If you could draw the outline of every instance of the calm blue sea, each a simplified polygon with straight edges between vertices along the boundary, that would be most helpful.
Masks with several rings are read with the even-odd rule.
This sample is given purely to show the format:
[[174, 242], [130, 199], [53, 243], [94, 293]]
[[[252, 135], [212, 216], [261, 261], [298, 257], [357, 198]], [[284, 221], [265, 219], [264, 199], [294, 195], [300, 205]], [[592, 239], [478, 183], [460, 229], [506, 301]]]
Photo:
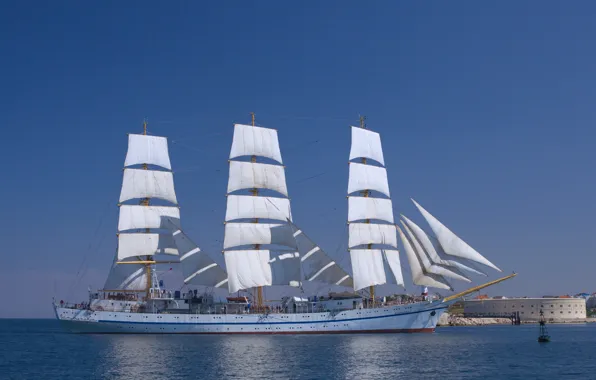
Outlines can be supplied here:
[[63, 332], [56, 320], [0, 320], [0, 379], [269, 379], [520, 379], [596, 379], [596, 324], [580, 325], [548, 325], [553, 341], [542, 345], [536, 341], [538, 326], [440, 327], [435, 334], [267, 336], [205, 336], [193, 335], [177, 336], [139, 335], [74, 335]]

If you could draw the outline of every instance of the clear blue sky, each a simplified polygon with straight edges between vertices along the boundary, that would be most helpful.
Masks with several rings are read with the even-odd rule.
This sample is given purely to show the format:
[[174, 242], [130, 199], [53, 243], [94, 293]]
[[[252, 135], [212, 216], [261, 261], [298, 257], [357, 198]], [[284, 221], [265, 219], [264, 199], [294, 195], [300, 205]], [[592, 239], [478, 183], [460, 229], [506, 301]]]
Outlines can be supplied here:
[[593, 176], [596, 105], [595, 3], [591, 2], [412, 2], [377, 1], [367, 5], [354, 1], [294, 2], [95, 2], [11, 2], [5, 2], [0, 13], [0, 152], [5, 173], [0, 192], [3, 204], [0, 221], [3, 241], [0, 287], [24, 294], [0, 311], [0, 316], [50, 316], [50, 296], [64, 297], [85, 256], [84, 276], [75, 294], [84, 296], [87, 285], [102, 286], [115, 250], [118, 200], [128, 132], [140, 132], [143, 118], [148, 118], [150, 132], [175, 140], [170, 146], [183, 225], [198, 245], [216, 254], [221, 250], [229, 152], [234, 122], [249, 122], [249, 112], [255, 111], [259, 125], [278, 128], [295, 220], [330, 253], [346, 258], [347, 252], [337, 250], [345, 230], [349, 125], [357, 122], [358, 114], [367, 115], [369, 127], [382, 135], [395, 209], [422, 223], [408, 197], [415, 199], [504, 271], [521, 273], [517, 278], [492, 289], [488, 294], [537, 295], [596, 291], [594, 227], [596, 183]]

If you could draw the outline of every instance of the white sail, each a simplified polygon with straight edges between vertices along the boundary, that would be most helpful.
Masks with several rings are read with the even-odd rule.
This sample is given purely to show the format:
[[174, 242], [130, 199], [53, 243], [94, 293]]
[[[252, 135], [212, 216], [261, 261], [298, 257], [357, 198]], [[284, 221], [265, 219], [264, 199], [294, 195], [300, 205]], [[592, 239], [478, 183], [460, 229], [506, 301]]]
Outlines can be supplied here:
[[270, 257], [269, 250], [230, 250], [225, 252], [225, 261], [228, 274], [228, 288], [230, 293], [234, 293], [240, 290], [255, 287], [272, 285], [272, 273], [270, 263], [269, 265]]
[[237, 190], [254, 188], [274, 190], [283, 195], [288, 196], [284, 169], [283, 166], [258, 163], [234, 161], [230, 161], [230, 171], [227, 191], [230, 193]]
[[[284, 166], [255, 162], [257, 157], [264, 157], [282, 163], [281, 154], [276, 131], [272, 129], [242, 125], [235, 125], [234, 137], [230, 154], [230, 160], [224, 242], [224, 252], [228, 274], [228, 290], [232, 292], [253, 287], [275, 285], [298, 285], [301, 279], [300, 272], [300, 257], [292, 228], [287, 222], [291, 217], [290, 204], [285, 176]], [[234, 191], [260, 189], [276, 191], [287, 198], [264, 196], [255, 191], [253, 196], [229, 194]], [[260, 245], [269, 245], [287, 247], [292, 251], [271, 251]], [[241, 156], [253, 156], [251, 162], [232, 160]], [[261, 223], [260, 219], [269, 219], [282, 221], [279, 223]], [[246, 223], [241, 219], [253, 219]]]
[[434, 274], [467, 282], [471, 282], [471, 280], [457, 273], [446, 268], [436, 264], [431, 261], [427, 253], [409, 227], [404, 221], [401, 221], [405, 231], [414, 249], [414, 251], [417, 255], [422, 266], [423, 271], [426, 273], [430, 273]]
[[140, 164], [147, 164], [156, 165], [171, 170], [171, 167], [168, 150], [167, 139], [163, 137], [133, 134], [129, 134], [128, 149], [125, 161], [125, 166], [128, 166]]
[[291, 223], [301, 259], [303, 276], [306, 281], [319, 281], [325, 283], [349, 287], [353, 287], [353, 281], [349, 274], [340, 267], [316, 244], [297, 226], [293, 223]]
[[367, 158], [372, 159], [384, 165], [383, 151], [382, 150], [380, 137], [379, 133], [369, 130], [357, 127], [351, 127], [352, 135], [351, 141], [352, 141], [349, 159], [351, 160], [355, 158]]
[[116, 255], [113, 263], [105, 283], [103, 289], [107, 291], [122, 290], [145, 290], [147, 283], [147, 273], [145, 265], [139, 264], [117, 264], [118, 259]]
[[401, 229], [398, 226], [397, 229], [404, 247], [411, 271], [413, 283], [416, 285], [426, 286], [444, 289], [452, 290], [451, 286], [439, 276], [432, 274], [425, 274], [422, 269], [422, 266], [413, 248]]
[[475, 263], [466, 259], [449, 255], [446, 254], [438, 241], [435, 237], [431, 235], [427, 235], [431, 241], [435, 250], [443, 262], [445, 262], [450, 266], [466, 272], [484, 276], [488, 276], [488, 274], [477, 268]]
[[296, 249], [296, 244], [291, 227], [287, 224], [253, 223], [226, 223], [225, 227], [224, 250], [245, 245], [264, 244], [280, 245]]
[[175, 255], [179, 255], [173, 237], [169, 234], [145, 233], [120, 233], [118, 236], [118, 251], [117, 255], [119, 260], [122, 260], [131, 257], [143, 256], [160, 254]]
[[359, 290], [369, 286], [385, 284], [387, 282], [384, 267], [382, 250], [378, 249], [350, 249], [350, 256], [352, 264], [352, 268], [354, 279], [354, 290], [358, 291]]
[[290, 201], [286, 198], [265, 197], [244, 195], [228, 195], [227, 200], [226, 215], [225, 220], [228, 221], [239, 219], [250, 219], [255, 218], [281, 220], [291, 219]]
[[379, 244], [386, 245], [397, 248], [396, 228], [395, 225], [364, 223], [349, 223], [349, 248], [357, 247], [357, 246], [365, 244]]
[[389, 197], [390, 197], [386, 168], [352, 162], [349, 165], [349, 173], [348, 194], [358, 191], [369, 190], [375, 190]]
[[389, 270], [385, 269], [387, 279], [387, 283], [395, 284], [403, 286], [404, 282], [403, 277], [399, 255], [399, 250], [394, 250], [384, 249], [382, 251]]
[[167, 228], [166, 223], [166, 218], [170, 218], [180, 229], [180, 211], [178, 207], [158, 206], [130, 205], [121, 205], [119, 209], [119, 216], [118, 231], [122, 231], [134, 229], [154, 228], [161, 229]]
[[389, 199], [366, 197], [361, 197], [349, 196], [348, 199], [349, 203], [348, 208], [349, 211], [348, 216], [348, 222], [358, 221], [356, 220], [375, 219], [384, 221], [394, 224], [394, 218], [392, 204], [391, 200]]
[[433, 263], [451, 267], [450, 270], [461, 276], [462, 276], [469, 280], [461, 271], [462, 270], [468, 272], [483, 275], [487, 275], [469, 267], [452, 259], [446, 259], [439, 255], [439, 249], [442, 253], [442, 249], [437, 241], [431, 241], [431, 237], [424, 232], [419, 226], [403, 215], [402, 217], [409, 227]]
[[[348, 199], [348, 212], [349, 234], [348, 243], [354, 280], [354, 289], [358, 290], [366, 287], [390, 283], [403, 284], [403, 280], [397, 250], [389, 250], [385, 252], [381, 249], [371, 245], [385, 245], [397, 249], [396, 227], [394, 223], [392, 200], [376, 197], [370, 190], [376, 191], [390, 197], [386, 168], [367, 164], [367, 159], [372, 159], [384, 166], [384, 161], [380, 135], [372, 131], [352, 126], [352, 137], [350, 155], [350, 159], [362, 158], [362, 163], [351, 162], [349, 166]], [[361, 196], [349, 196], [355, 192], [363, 192]], [[383, 224], [378, 221], [388, 222], [392, 224]]]
[[176, 194], [174, 189], [173, 176], [171, 172], [137, 169], [129, 169], [124, 169], [123, 182], [119, 201], [122, 202], [132, 199], [145, 198], [158, 198], [177, 204]]
[[233, 141], [229, 159], [231, 159], [242, 156], [260, 156], [272, 159], [282, 164], [282, 160], [279, 145], [277, 131], [273, 129], [239, 124], [235, 124], [234, 129]]
[[180, 263], [184, 284], [220, 287], [227, 285], [227, 273], [206, 253], [201, 251], [199, 247], [176, 225], [176, 220], [169, 217], [166, 221], [167, 226], [172, 232], [173, 238], [180, 254]]
[[427, 211], [414, 200], [412, 199], [413, 202], [426, 220], [446, 253], [455, 256], [471, 260], [490, 267], [500, 272], [501, 270], [475, 250], [450, 230]]

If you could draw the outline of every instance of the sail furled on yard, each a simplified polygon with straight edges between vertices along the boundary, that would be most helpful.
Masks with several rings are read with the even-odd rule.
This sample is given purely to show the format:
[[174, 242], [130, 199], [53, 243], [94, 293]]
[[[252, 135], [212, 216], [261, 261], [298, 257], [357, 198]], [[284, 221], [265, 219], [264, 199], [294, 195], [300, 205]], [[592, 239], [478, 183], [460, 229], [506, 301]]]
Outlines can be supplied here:
[[[348, 243], [353, 273], [354, 289], [358, 290], [371, 286], [392, 283], [403, 285], [403, 280], [397, 247], [396, 227], [394, 223], [393, 211], [380, 136], [377, 132], [358, 127], [351, 127], [352, 133], [350, 160], [358, 159], [362, 162], [349, 162], [348, 199], [348, 212], [349, 234]], [[371, 164], [370, 160], [374, 160], [377, 164]]]
[[446, 254], [475, 262], [489, 267], [501, 272], [501, 270], [455, 234], [414, 200], [412, 199], [413, 202], [427, 222], [441, 246], [443, 250]]
[[[288, 221], [291, 217], [290, 203], [278, 138], [277, 131], [273, 129], [239, 124], [235, 124], [230, 159], [224, 238], [224, 254], [228, 276], [228, 288], [231, 293], [253, 287], [276, 285], [297, 285], [300, 281], [300, 256], [297, 250], [296, 240], [293, 235], [293, 230]], [[239, 193], [251, 191], [252, 195]], [[273, 161], [264, 164], [263, 159]]]

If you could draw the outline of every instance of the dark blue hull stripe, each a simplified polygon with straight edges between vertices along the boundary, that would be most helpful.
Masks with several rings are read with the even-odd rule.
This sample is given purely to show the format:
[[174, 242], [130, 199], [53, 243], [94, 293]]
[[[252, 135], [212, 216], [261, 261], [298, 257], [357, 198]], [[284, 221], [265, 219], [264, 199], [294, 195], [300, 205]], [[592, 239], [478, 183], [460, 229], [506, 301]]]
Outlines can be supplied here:
[[[424, 313], [439, 310], [447, 309], [447, 306], [435, 308], [397, 314], [384, 315], [368, 317], [337, 320], [314, 321], [284, 322], [272, 322], [268, 321], [258, 322], [201, 322], [147, 322], [125, 321], [99, 320], [96, 322], [88, 321], [91, 323], [111, 323], [134, 324], [146, 324], [169, 325], [263, 325], [300, 324], [327, 323], [337, 323], [355, 321], [361, 321], [365, 320], [385, 318], [403, 316], [407, 315]], [[74, 322], [87, 322], [85, 321], [77, 321], [71, 320]]]

